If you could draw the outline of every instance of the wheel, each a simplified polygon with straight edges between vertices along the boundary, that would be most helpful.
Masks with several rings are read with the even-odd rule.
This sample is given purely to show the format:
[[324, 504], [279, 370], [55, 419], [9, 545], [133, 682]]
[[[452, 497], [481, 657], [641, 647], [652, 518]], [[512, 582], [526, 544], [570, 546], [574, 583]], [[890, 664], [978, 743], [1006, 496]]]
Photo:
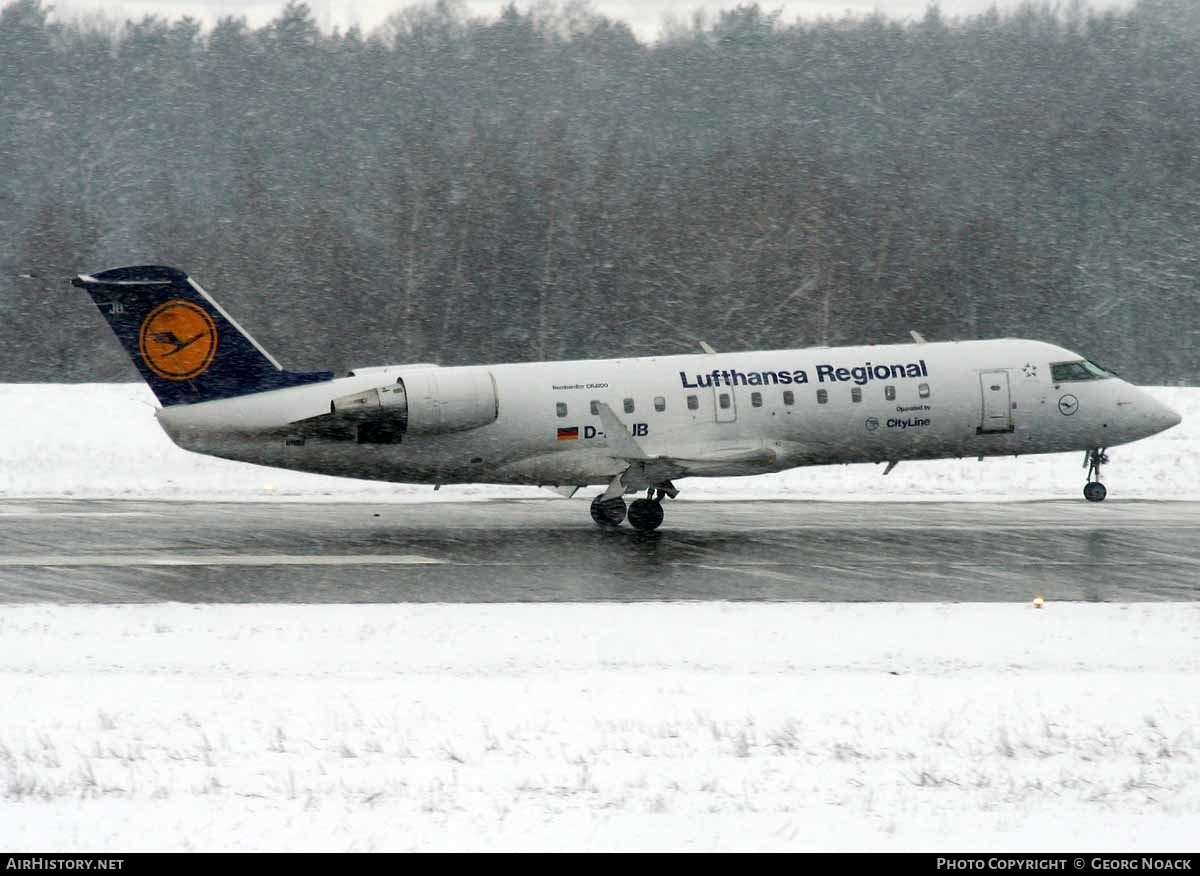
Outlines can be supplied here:
[[618, 497], [602, 502], [602, 496], [598, 496], [591, 502], [590, 511], [593, 521], [603, 527], [615, 527], [620, 525], [626, 517], [626, 505], [622, 497]]
[[1093, 502], [1099, 502], [1105, 499], [1107, 491], [1104, 485], [1098, 482], [1088, 482], [1084, 488], [1084, 495], [1087, 500]]
[[631, 526], [639, 531], [652, 531], [658, 528], [663, 521], [664, 513], [661, 503], [647, 499], [638, 499], [629, 506], [628, 513], [628, 519]]

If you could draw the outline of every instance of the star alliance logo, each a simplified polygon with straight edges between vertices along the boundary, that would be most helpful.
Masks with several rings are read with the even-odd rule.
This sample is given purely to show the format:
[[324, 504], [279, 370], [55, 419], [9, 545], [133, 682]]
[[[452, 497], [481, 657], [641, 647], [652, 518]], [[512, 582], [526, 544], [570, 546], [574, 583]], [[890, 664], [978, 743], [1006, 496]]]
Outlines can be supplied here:
[[1027, 378], [1033, 378], [1037, 376], [1038, 370], [1036, 364], [1027, 363], [1022, 370]]

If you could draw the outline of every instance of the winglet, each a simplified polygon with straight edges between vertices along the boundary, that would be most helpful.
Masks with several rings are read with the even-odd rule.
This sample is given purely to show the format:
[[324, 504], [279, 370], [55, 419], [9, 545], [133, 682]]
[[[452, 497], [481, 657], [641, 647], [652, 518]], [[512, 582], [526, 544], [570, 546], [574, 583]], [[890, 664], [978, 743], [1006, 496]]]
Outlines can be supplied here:
[[644, 459], [648, 457], [607, 403], [599, 402], [597, 406], [597, 410], [608, 441], [608, 446], [615, 456], [628, 459]]

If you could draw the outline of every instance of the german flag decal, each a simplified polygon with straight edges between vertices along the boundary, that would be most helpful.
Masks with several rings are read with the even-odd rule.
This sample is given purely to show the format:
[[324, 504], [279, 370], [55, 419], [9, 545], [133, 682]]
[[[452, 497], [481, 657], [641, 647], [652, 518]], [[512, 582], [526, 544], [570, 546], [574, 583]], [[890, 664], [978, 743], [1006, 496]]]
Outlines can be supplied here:
[[568, 428], [557, 428], [557, 440], [564, 441], [578, 440], [579, 436], [579, 427], [570, 427]]

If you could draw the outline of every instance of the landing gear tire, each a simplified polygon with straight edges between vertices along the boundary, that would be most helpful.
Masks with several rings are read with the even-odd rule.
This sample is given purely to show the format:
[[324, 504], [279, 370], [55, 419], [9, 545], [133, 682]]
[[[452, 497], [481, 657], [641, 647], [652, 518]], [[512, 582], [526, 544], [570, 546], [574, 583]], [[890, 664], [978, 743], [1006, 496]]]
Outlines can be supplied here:
[[628, 514], [628, 519], [631, 526], [638, 531], [647, 532], [657, 529], [663, 521], [664, 513], [661, 502], [649, 499], [638, 499], [629, 505]]
[[1101, 466], [1109, 462], [1104, 448], [1096, 448], [1089, 451], [1085, 457], [1085, 465], [1088, 469], [1087, 480], [1084, 489], [1084, 495], [1087, 500], [1093, 502], [1099, 502], [1105, 499], [1107, 490], [1100, 481], [1101, 473]]
[[611, 528], [617, 527], [625, 520], [627, 511], [624, 499], [620, 497], [604, 500], [602, 496], [598, 496], [591, 502], [590, 511], [593, 521], [602, 527]]

